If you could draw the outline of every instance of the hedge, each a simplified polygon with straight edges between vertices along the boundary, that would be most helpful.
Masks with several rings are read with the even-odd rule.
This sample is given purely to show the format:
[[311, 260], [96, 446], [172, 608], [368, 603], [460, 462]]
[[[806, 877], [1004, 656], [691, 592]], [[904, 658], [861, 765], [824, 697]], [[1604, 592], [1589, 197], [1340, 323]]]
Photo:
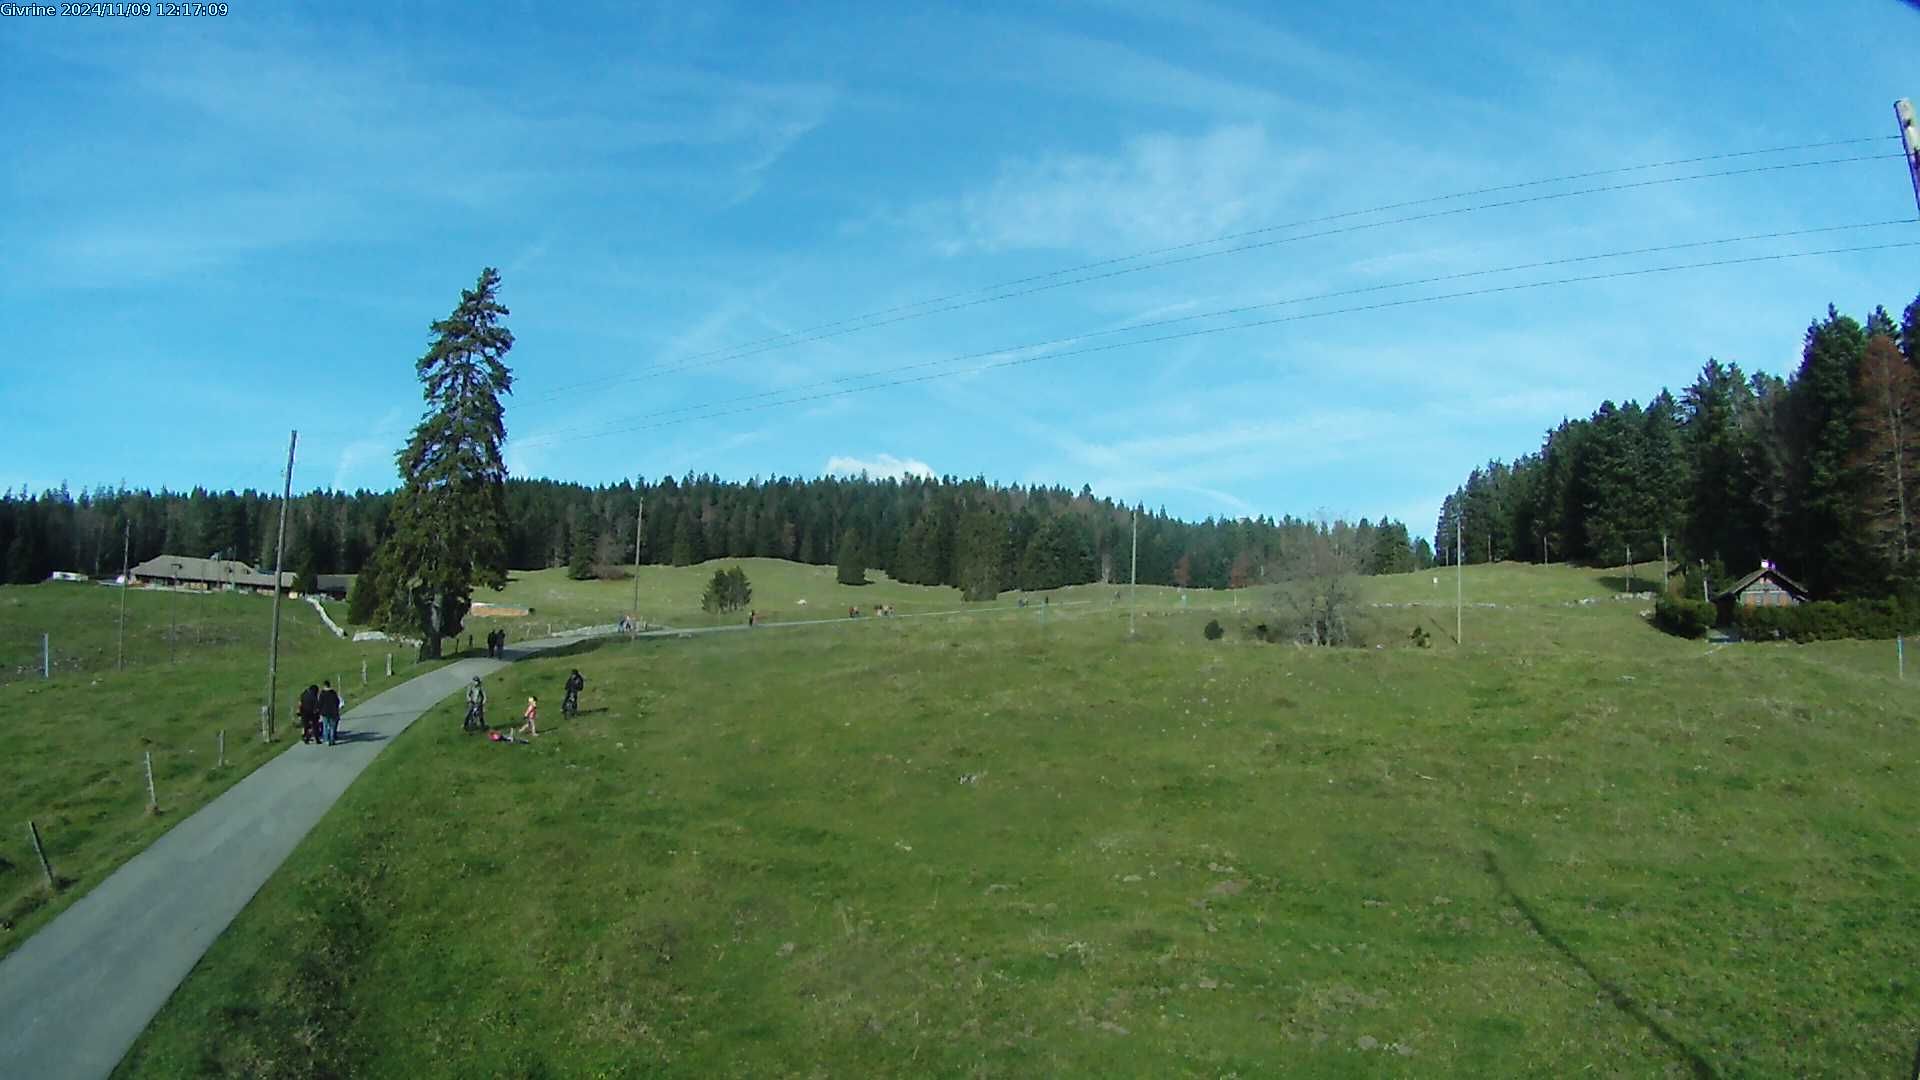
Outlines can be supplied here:
[[1733, 624], [1741, 638], [1748, 640], [1784, 639], [1799, 642], [1853, 638], [1881, 639], [1920, 632], [1920, 606], [1905, 606], [1893, 599], [1836, 602], [1819, 601], [1780, 607], [1734, 607]]

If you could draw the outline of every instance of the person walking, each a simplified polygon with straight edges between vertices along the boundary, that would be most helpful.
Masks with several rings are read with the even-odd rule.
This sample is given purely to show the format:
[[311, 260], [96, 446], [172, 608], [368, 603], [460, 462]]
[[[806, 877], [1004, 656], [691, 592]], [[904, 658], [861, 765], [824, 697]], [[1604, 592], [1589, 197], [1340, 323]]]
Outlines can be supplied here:
[[577, 668], [572, 670], [564, 685], [563, 714], [570, 719], [577, 714], [579, 705], [579, 694], [584, 688], [584, 679]]
[[486, 695], [480, 676], [474, 676], [466, 690], [467, 713], [463, 725], [463, 731], [486, 730], [484, 712], [486, 701]]
[[295, 711], [301, 726], [301, 742], [306, 743], [319, 743], [321, 734], [319, 724], [320, 713], [319, 706], [319, 688], [311, 684], [301, 692]]
[[336, 742], [341, 709], [340, 697], [329, 680], [324, 680], [318, 696], [318, 704], [320, 713], [323, 739], [326, 745], [333, 746]]
[[537, 698], [529, 695], [523, 718], [524, 722], [517, 732], [526, 734], [530, 737], [537, 736], [537, 713], [538, 709]]

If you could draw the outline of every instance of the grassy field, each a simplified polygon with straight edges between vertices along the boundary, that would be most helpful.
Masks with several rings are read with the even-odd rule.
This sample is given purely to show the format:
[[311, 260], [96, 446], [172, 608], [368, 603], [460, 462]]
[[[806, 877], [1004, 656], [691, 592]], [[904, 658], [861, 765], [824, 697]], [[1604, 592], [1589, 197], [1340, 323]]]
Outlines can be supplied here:
[[[1601, 573], [1470, 567], [1467, 584], [1514, 606], [1469, 611], [1467, 645], [1320, 651], [1250, 642], [1231, 611], [1224, 641], [1203, 640], [1204, 611], [1158, 610], [1128, 639], [1125, 616], [1097, 606], [947, 620], [897, 620], [609, 645], [576, 657], [519, 664], [496, 678], [495, 702], [554, 693], [570, 665], [587, 672], [586, 712], [522, 747], [463, 737], [451, 704], [397, 740], [214, 947], [122, 1065], [121, 1076], [1222, 1076], [1903, 1075], [1912, 1059], [1920, 941], [1913, 771], [1917, 685], [1895, 683], [1883, 643], [1714, 647], [1653, 632], [1629, 603], [1560, 606], [1607, 590]], [[1379, 609], [1372, 633], [1387, 642], [1438, 610]], [[1383, 597], [1434, 589], [1428, 575], [1369, 583]]]
[[[836, 568], [765, 559], [715, 560], [695, 567], [642, 566], [637, 577], [640, 614], [651, 624], [683, 628], [745, 623], [747, 613], [708, 614], [700, 608], [704, 588], [716, 569], [740, 566], [753, 586], [752, 608], [768, 623], [843, 618], [853, 606], [868, 614], [878, 605], [891, 604], [900, 615], [963, 609], [1016, 608], [1022, 598], [1035, 605], [1047, 596], [1055, 603], [1114, 606], [1116, 592], [1124, 598], [1126, 590], [1113, 586], [1083, 585], [1030, 594], [1009, 591], [993, 602], [968, 604], [958, 589], [897, 583], [878, 570], [869, 570], [866, 586], [839, 585]], [[586, 625], [607, 625], [634, 610], [635, 581], [570, 580], [564, 568], [513, 572], [508, 588], [498, 593], [483, 589], [475, 598], [479, 602], [531, 609], [529, 617], [471, 618], [467, 628], [478, 640], [495, 627], [507, 627], [513, 640], [547, 636], [553, 630]], [[1180, 589], [1142, 586], [1137, 597], [1142, 608], [1178, 608]], [[1189, 608], [1209, 603], [1231, 606], [1233, 598], [1224, 593], [1189, 590]]]
[[[340, 641], [326, 631], [308, 604], [283, 601], [281, 643], [281, 741], [267, 745], [257, 737], [271, 601], [265, 597], [130, 590], [127, 595], [128, 668], [114, 669], [120, 592], [91, 584], [50, 584], [0, 588], [0, 641], [7, 647], [8, 678], [0, 681], [0, 732], [7, 748], [0, 755], [0, 956], [12, 948], [176, 822], [239, 780], [297, 736], [288, 720], [298, 687], [330, 677], [346, 688], [349, 703], [418, 672], [411, 649], [396, 652], [394, 680], [384, 678], [385, 649]], [[26, 832], [28, 819], [36, 822], [62, 888], [49, 895]], [[162, 814], [147, 814], [143, 755], [151, 752]], [[45, 631], [54, 641], [54, 678], [40, 678], [39, 637]], [[227, 767], [218, 769], [218, 732], [225, 730]], [[31, 663], [18, 661], [19, 641], [32, 644]], [[360, 688], [361, 660], [367, 660], [371, 685]]]

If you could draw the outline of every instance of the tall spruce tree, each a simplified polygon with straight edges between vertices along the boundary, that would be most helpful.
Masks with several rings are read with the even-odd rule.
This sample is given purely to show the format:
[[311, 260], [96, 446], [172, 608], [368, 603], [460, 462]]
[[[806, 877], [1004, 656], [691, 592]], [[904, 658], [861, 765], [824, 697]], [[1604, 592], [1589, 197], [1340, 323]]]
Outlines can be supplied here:
[[1826, 319], [1808, 327], [1801, 365], [1792, 388], [1801, 466], [1793, 524], [1794, 555], [1809, 586], [1817, 593], [1849, 592], [1858, 580], [1856, 561], [1863, 549], [1856, 522], [1857, 482], [1851, 464], [1854, 455], [1857, 375], [1866, 342], [1861, 325], [1830, 306]]
[[846, 585], [867, 585], [863, 555], [858, 534], [852, 529], [848, 529], [841, 536], [837, 552], [837, 582]]
[[428, 411], [397, 458], [403, 485], [394, 500], [391, 535], [381, 549], [379, 579], [385, 588], [384, 621], [391, 629], [420, 634], [422, 658], [439, 658], [442, 637], [459, 634], [476, 586], [504, 589], [507, 579], [508, 531], [505, 490], [503, 395], [511, 393], [512, 375], [504, 360], [515, 340], [502, 321], [510, 312], [497, 299], [500, 276], [491, 266], [483, 270], [474, 288], [465, 290], [452, 314], [430, 325], [435, 340], [416, 365]]

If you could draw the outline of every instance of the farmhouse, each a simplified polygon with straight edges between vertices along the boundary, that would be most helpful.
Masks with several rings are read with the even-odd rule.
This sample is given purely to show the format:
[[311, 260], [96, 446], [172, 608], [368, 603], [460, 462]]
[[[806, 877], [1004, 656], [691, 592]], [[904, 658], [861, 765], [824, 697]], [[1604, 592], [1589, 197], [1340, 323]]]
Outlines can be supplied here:
[[1723, 622], [1730, 621], [1734, 607], [1788, 606], [1806, 602], [1809, 598], [1806, 589], [1785, 576], [1769, 560], [1762, 560], [1760, 568], [1739, 580], [1714, 598]]
[[[258, 572], [248, 564], [234, 560], [212, 559], [162, 554], [131, 568], [129, 584], [160, 585], [205, 590], [221, 589], [234, 591], [271, 592], [275, 584], [272, 573]], [[290, 590], [294, 577], [293, 573], [282, 573], [282, 588]]]

